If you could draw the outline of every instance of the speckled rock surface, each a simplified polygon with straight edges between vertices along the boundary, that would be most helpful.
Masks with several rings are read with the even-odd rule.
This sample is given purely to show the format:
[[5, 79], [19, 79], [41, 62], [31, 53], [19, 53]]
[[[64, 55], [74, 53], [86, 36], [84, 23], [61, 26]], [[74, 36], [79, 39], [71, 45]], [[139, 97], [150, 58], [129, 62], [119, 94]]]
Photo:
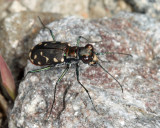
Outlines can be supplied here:
[[[30, 74], [21, 83], [19, 89], [19, 94], [16, 99], [13, 110], [10, 114], [10, 118], [9, 127], [12, 128], [22, 127], [35, 128], [43, 128], [45, 127], [50, 128], [57, 127], [68, 128], [79, 127], [88, 128], [92, 127], [103, 128], [136, 128], [134, 127], [143, 128], [156, 128], [160, 127], [160, 57], [160, 41], [159, 37], [160, 33], [160, 23], [143, 15], [125, 13], [121, 13], [111, 19], [104, 18], [102, 19], [89, 21], [73, 17], [69, 17], [58, 21], [52, 22], [48, 27], [52, 29], [57, 41], [70, 42], [71, 46], [76, 45], [76, 40], [80, 35], [90, 40], [94, 46], [96, 51], [101, 52], [108, 51], [128, 53], [132, 54], [133, 57], [118, 55], [112, 55], [100, 56], [100, 59], [110, 61], [100, 63], [123, 85], [124, 93], [122, 93], [120, 88], [116, 81], [107, 74], [99, 67], [95, 67], [80, 63], [80, 80], [87, 89], [88, 89], [94, 103], [99, 114], [95, 112], [88, 96], [82, 87], [81, 87], [76, 80], [75, 67], [73, 64], [67, 73], [57, 87], [56, 100], [50, 117], [48, 119], [48, 115], [52, 104], [53, 98], [54, 87], [57, 80], [65, 68], [65, 65], [61, 65], [48, 71], [43, 71], [38, 73]], [[41, 31], [34, 41], [34, 45], [42, 41], [52, 40], [52, 39], [48, 31]], [[63, 105], [63, 100], [64, 93], [67, 88], [69, 88], [65, 97], [66, 105], [65, 110], [61, 113], [60, 118], [56, 120], [57, 116], [61, 110]], [[28, 62], [26, 72], [40, 67], [35, 66]], [[83, 39], [80, 44], [82, 47], [88, 43]]]
[[0, 9], [1, 15], [0, 16], [0, 20], [7, 16], [8, 15], [8, 11], [7, 10], [12, 1], [0, 0], [0, 6], [1, 4]]
[[11, 69], [14, 76], [16, 79], [19, 74], [20, 69], [24, 68], [26, 64], [26, 59], [29, 49], [33, 44], [32, 40], [36, 37], [35, 36], [42, 26], [38, 19], [38, 16], [42, 18], [42, 19], [46, 19], [44, 21], [44, 23], [48, 23], [51, 21], [59, 19], [62, 17], [60, 14], [47, 13], [29, 12], [21, 12], [19, 13], [15, 13], [5, 18], [0, 22], [1, 26], [0, 33], [0, 53], [4, 58], [7, 63]]
[[92, 18], [103, 17], [105, 16], [110, 17], [116, 14], [121, 11], [131, 12], [132, 10], [132, 6], [129, 5], [131, 4], [129, 4], [124, 0], [90, 0], [89, 5], [88, 3], [89, 9], [89, 14], [91, 15], [88, 15]]
[[126, 2], [127, 3], [131, 6], [133, 11], [136, 12], [143, 13], [148, 15], [152, 17], [154, 17], [158, 19], [160, 19], [160, 14], [159, 16], [160, 10], [160, 1], [158, 0], [125, 0]]
[[134, 12], [146, 14], [150, 16], [155, 18], [160, 19], [159, 13], [160, 11], [160, 1], [158, 0], [83, 0], [85, 1], [79, 0], [73, 0], [75, 1], [67, 0], [34, 0], [30, 1], [26, 0], [7, 0], [9, 1], [4, 0], [0, 0], [0, 12], [1, 10], [0, 20], [5, 17], [13, 13], [17, 12], [28, 11], [41, 12], [60, 13], [66, 16], [70, 15], [74, 15], [79, 16], [86, 18], [98, 18], [103, 17], [105, 16], [110, 17], [116, 14], [121, 11], [130, 12]]
[[107, 16], [111, 16], [118, 13], [120, 11], [127, 11], [131, 12], [132, 8], [125, 0], [117, 0], [119, 1], [111, 0], [84, 0], [86, 1], [78, 0], [73, 0], [75, 1], [67, 0], [44, 0], [38, 0], [30, 1], [26, 0], [22, 0], [20, 1], [19, 1], [22, 5], [28, 9], [33, 11], [52, 12], [61, 13], [66, 16], [71, 15], [81, 16], [85, 18], [97, 18]]

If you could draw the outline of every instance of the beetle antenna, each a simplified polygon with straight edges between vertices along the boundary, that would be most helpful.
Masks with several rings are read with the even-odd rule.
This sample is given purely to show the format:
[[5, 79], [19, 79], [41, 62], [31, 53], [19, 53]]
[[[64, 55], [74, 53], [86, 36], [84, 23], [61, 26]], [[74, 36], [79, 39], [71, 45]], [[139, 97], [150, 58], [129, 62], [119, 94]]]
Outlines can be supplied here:
[[119, 81], [111, 74], [99, 63], [96, 63], [108, 74], [120, 85], [122, 92], [123, 94], [123, 88]]
[[118, 54], [125, 55], [133, 57], [131, 54], [124, 53], [114, 52], [99, 52], [101, 53], [96, 53], [94, 54], [99, 55], [112, 54]]
[[80, 41], [81, 38], [87, 40], [85, 41], [90, 42], [88, 39], [82, 36], [77, 37], [79, 38]]
[[91, 41], [88, 39], [82, 36], [79, 36], [78, 39], [80, 42], [80, 39], [84, 39], [85, 40], [89, 43], [89, 42], [92, 43], [98, 43], [103, 41], [98, 41], [94, 42], [96, 41]]
[[39, 16], [38, 17], [38, 18], [40, 22], [43, 27], [43, 28], [47, 28], [44, 24]]
[[43, 27], [43, 29], [48, 29], [53, 39], [53, 41], [55, 41], [55, 37], [51, 29], [45, 26], [40, 17], [38, 15], [38, 18], [40, 22]]

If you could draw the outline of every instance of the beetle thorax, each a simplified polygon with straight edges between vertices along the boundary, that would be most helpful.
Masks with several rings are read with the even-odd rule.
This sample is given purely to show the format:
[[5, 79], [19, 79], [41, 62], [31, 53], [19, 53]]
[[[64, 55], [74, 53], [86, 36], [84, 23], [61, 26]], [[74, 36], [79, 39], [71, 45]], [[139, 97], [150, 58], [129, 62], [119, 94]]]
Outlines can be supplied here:
[[76, 59], [78, 57], [77, 52], [77, 47], [67, 47], [66, 50], [66, 59]]

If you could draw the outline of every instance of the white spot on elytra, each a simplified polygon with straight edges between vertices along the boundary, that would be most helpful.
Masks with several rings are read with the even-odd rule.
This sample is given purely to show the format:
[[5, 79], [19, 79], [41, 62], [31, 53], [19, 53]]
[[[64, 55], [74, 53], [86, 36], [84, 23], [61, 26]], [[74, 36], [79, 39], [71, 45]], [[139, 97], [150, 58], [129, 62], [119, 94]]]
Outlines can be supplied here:
[[53, 58], [54, 63], [55, 62], [57, 62], [59, 61], [55, 58]]

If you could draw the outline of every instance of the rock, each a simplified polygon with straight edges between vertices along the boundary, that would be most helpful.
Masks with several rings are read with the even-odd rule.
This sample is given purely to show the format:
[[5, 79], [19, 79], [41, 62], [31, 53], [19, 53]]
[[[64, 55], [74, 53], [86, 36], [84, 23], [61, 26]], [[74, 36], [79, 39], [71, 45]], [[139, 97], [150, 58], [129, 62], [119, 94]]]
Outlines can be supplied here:
[[24, 5], [31, 10], [34, 11], [50, 12], [55, 13], [60, 13], [66, 16], [71, 15], [75, 15], [82, 16], [88, 18], [88, 6], [89, 0], [81, 1], [83, 0], [73, 0], [75, 1], [65, 0], [66, 1], [62, 0], [36, 0], [32, 1], [24, 0], [20, 2], [24, 3], [22, 4]]
[[117, 0], [119, 1], [111, 0], [90, 0], [89, 5], [88, 3], [89, 9], [89, 16], [92, 18], [96, 18], [105, 17], [103, 16], [111, 17], [118, 13], [118, 12], [123, 11], [130, 12], [132, 11], [132, 7], [127, 3], [126, 2], [125, 0]]
[[28, 58], [28, 53], [29, 49], [32, 45], [32, 41], [36, 34], [42, 27], [41, 23], [39, 22], [38, 17], [39, 16], [43, 19], [45, 24], [50, 22], [51, 21], [59, 19], [63, 16], [59, 14], [48, 13], [44, 13], [28, 12], [21, 12], [19, 13], [15, 13], [11, 15], [10, 15], [0, 22], [1, 26], [0, 33], [0, 48], [1, 46], [0, 52], [11, 69], [12, 72], [14, 76], [15, 80], [17, 80], [17, 77], [21, 74], [19, 74], [25, 66], [27, 62], [26, 59], [27, 56]]
[[9, 8], [9, 11], [13, 13], [16, 12], [27, 11], [27, 8], [22, 5], [18, 0], [14, 0], [16, 1], [13, 1]]
[[0, 6], [1, 4], [0, 9], [1, 15], [0, 16], [0, 20], [7, 16], [8, 15], [8, 11], [7, 10], [12, 1], [0, 0]]
[[64, 15], [65, 16], [73, 15], [80, 16], [86, 18], [100, 18], [105, 16], [110, 17], [114, 16], [116, 14], [121, 11], [130, 12], [134, 12], [146, 14], [152, 17], [159, 19], [159, 14], [160, 8], [159, 10], [160, 2], [157, 0], [97, 0], [84, 0], [86, 1], [78, 0], [71, 1], [69, 0], [42, 0], [36, 0], [32, 1], [24, 0], [19, 1], [19, 0], [10, 1], [0, 0], [0, 4], [2, 5], [0, 8], [1, 14], [0, 19], [2, 19], [7, 16], [15, 12], [28, 11], [41, 12], [60, 13]]
[[126, 0], [126, 4], [127, 2], [132, 8], [133, 12], [143, 13], [152, 17], [157, 18], [155, 19], [160, 19], [159, 12], [160, 14], [160, 7], [159, 9], [160, 5], [160, 1], [158, 0]]
[[[159, 41], [160, 27], [160, 23], [155, 20], [143, 15], [127, 13], [121, 13], [113, 18], [105, 18], [97, 20], [86, 20], [75, 17], [69, 17], [50, 23], [48, 26], [54, 33], [56, 41], [69, 42], [71, 46], [75, 46], [79, 36], [82, 36], [88, 39], [88, 41], [82, 39], [79, 46], [84, 46], [88, 43], [92, 44], [97, 52], [115, 52], [132, 54], [133, 57], [115, 54], [113, 55], [108, 54], [104, 56], [99, 56], [100, 59], [108, 62], [100, 61], [101, 65], [109, 72], [123, 85], [124, 93], [121, 92], [121, 89], [118, 83], [98, 66], [90, 66], [81, 62], [80, 63], [80, 81], [88, 90], [99, 114], [96, 113], [90, 100], [86, 92], [78, 83], [76, 79], [75, 68], [74, 63], [70, 68], [57, 87], [56, 100], [50, 116], [49, 115], [53, 100], [54, 94], [54, 89], [56, 82], [64, 70], [66, 65], [59, 65], [48, 71], [43, 71], [36, 73], [28, 74], [25, 79], [21, 82], [16, 100], [12, 111], [10, 114], [9, 128], [25, 127], [34, 128], [41, 128], [62, 127], [66, 128], [77, 127], [81, 127], [85, 128], [92, 127], [96, 127], [100, 128], [105, 127], [125, 127], [129, 128], [140, 127], [160, 127], [160, 111], [159, 107], [160, 101], [159, 89], [160, 81], [160, 71], [159, 67], [160, 61], [160, 45]], [[48, 31], [41, 31], [35, 39], [33, 46], [42, 41], [51, 41], [52, 39]], [[29, 61], [26, 71], [41, 68], [33, 65]], [[58, 119], [56, 119], [63, 107], [63, 98], [65, 94], [65, 100], [66, 106], [64, 110], [60, 115]]]

